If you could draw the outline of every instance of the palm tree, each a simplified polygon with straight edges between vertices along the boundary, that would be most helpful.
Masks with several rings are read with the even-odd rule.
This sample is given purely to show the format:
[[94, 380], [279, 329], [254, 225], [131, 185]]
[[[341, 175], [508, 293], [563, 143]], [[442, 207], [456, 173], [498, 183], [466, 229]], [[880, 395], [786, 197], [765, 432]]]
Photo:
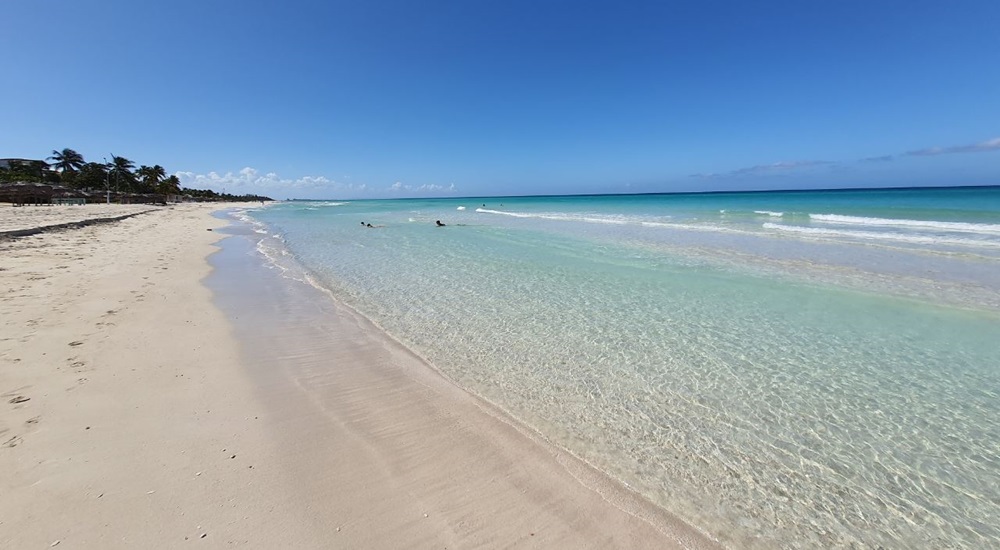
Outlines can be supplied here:
[[135, 175], [132, 171], [135, 167], [134, 162], [124, 157], [116, 156], [112, 154], [112, 162], [109, 166], [110, 171], [115, 181], [116, 189], [123, 183], [128, 190], [131, 191], [135, 182]]
[[90, 162], [84, 165], [80, 170], [73, 183], [75, 187], [80, 188], [105, 189], [108, 184], [108, 166], [102, 163]]
[[55, 169], [62, 172], [67, 171], [72, 172], [80, 170], [85, 164], [83, 156], [77, 152], [69, 148], [65, 148], [61, 151], [53, 150], [51, 155], [47, 160], [55, 161], [52, 165]]
[[151, 167], [143, 165], [137, 170], [136, 174], [139, 178], [142, 184], [142, 191], [150, 193], [155, 192], [166, 176], [164, 167], [157, 165]]
[[166, 195], [173, 194], [180, 194], [180, 183], [179, 179], [176, 175], [172, 175], [161, 181], [161, 182], [157, 190], [158, 193]]

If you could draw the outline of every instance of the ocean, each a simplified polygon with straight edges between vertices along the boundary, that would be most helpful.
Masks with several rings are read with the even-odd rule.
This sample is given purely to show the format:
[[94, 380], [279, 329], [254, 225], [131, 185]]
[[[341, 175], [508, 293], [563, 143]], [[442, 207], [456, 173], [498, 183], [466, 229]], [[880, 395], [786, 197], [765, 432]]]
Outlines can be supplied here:
[[1000, 548], [1000, 202], [1000, 187], [975, 188], [327, 201], [291, 201], [236, 213], [259, 230], [258, 252], [290, 278], [310, 282], [361, 313], [462, 387], [500, 407], [554, 443], [613, 476], [666, 510], [730, 545], [742, 547], [875, 547]]

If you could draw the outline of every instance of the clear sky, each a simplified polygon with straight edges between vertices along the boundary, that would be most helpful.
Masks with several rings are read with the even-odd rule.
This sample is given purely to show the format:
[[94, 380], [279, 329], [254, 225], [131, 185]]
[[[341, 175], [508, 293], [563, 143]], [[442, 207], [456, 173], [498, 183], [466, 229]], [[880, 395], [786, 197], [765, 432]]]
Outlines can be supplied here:
[[7, 0], [0, 23], [0, 157], [45, 158], [55, 149], [73, 148], [95, 162], [116, 153], [140, 164], [161, 164], [187, 186], [268, 194], [275, 198], [334, 198], [694, 191], [876, 186], [1000, 184], [1000, 1], [851, 0], [628, 2], [485, 0], [232, 1], [210, 0]]

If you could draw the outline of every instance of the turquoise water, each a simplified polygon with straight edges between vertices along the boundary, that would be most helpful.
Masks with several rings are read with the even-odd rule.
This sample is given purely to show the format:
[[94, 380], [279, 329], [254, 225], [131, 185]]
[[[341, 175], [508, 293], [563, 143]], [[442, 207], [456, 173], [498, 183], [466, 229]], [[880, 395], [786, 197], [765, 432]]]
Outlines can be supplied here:
[[361, 201], [291, 202], [246, 213], [262, 224], [261, 251], [293, 276], [305, 276], [356, 308], [463, 386], [507, 410], [554, 442], [615, 476], [670, 511], [734, 547], [1000, 547], [1000, 207], [1000, 188], [966, 189]]

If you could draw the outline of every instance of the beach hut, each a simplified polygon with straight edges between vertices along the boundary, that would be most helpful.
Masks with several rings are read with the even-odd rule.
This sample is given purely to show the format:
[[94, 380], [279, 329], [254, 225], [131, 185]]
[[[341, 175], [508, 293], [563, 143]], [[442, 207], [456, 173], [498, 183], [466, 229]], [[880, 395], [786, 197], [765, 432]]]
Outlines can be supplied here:
[[11, 183], [0, 184], [0, 201], [6, 202], [10, 202], [15, 206], [51, 204], [53, 195], [53, 187], [50, 185], [32, 182], [15, 182]]

